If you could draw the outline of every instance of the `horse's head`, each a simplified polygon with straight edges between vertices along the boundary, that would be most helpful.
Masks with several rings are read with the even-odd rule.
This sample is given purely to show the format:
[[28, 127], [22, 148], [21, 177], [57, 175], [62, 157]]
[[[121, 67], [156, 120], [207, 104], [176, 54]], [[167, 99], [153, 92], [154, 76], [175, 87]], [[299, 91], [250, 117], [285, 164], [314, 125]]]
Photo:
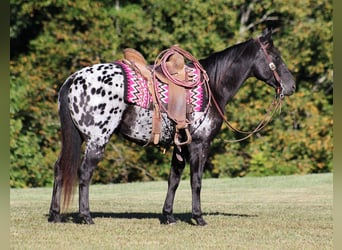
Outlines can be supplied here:
[[294, 78], [287, 67], [283, 61], [277, 48], [274, 47], [273, 42], [271, 38], [272, 32], [271, 30], [265, 29], [262, 35], [256, 39], [256, 42], [260, 48], [257, 54], [257, 59], [255, 65], [254, 72], [254, 76], [259, 79], [265, 82], [276, 89], [277, 94], [281, 97], [288, 96], [293, 94], [296, 88], [295, 82]]

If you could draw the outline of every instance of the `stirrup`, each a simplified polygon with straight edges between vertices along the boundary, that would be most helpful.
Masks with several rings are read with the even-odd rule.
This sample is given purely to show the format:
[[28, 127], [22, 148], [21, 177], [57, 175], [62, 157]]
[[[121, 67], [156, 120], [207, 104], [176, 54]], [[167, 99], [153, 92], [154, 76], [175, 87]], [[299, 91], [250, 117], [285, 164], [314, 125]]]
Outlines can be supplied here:
[[180, 129], [176, 128], [175, 138], [174, 136], [174, 142], [176, 146], [181, 146], [186, 145], [191, 143], [192, 139], [190, 132], [188, 127], [187, 127], [185, 128], [184, 128], [186, 135], [186, 141], [182, 142], [179, 141], [179, 130]]

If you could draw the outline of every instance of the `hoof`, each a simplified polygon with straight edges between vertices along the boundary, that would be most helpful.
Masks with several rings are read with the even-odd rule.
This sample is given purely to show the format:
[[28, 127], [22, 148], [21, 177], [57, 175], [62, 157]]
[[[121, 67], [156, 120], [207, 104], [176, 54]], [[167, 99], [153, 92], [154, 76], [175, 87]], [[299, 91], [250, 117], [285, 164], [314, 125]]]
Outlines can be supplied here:
[[205, 220], [201, 217], [196, 217], [192, 218], [196, 221], [196, 225], [200, 226], [204, 226], [208, 225]]
[[89, 224], [87, 225], [95, 224], [91, 217], [92, 216], [80, 215], [78, 223], [81, 224]]
[[61, 222], [61, 218], [60, 214], [50, 213], [48, 220], [48, 222], [55, 223], [59, 223]]
[[176, 224], [176, 220], [174, 216], [172, 215], [164, 215], [165, 217], [164, 216], [165, 221], [164, 219], [163, 224], [172, 225]]

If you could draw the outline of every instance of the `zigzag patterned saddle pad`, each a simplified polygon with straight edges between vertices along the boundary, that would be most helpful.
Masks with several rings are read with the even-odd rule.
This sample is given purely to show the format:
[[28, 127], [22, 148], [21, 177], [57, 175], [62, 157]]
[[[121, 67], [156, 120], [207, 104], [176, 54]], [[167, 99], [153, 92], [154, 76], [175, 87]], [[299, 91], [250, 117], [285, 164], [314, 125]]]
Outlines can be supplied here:
[[[139, 106], [146, 109], [152, 109], [153, 104], [152, 97], [148, 89], [148, 82], [139, 74], [133, 69], [120, 61], [115, 62], [115, 64], [120, 65], [125, 73], [126, 77], [126, 81], [124, 93], [124, 98], [127, 103]], [[190, 71], [193, 76], [194, 81], [198, 81], [198, 85], [195, 87], [187, 90], [187, 104], [191, 107], [188, 111], [189, 113], [196, 112], [204, 112], [206, 105], [206, 92], [203, 83], [201, 82], [201, 78], [200, 71], [195, 68], [189, 67], [191, 66], [186, 66], [188, 71]], [[168, 93], [169, 89], [168, 84], [161, 82], [157, 79], [157, 85], [158, 95], [163, 105], [167, 107], [168, 101]]]

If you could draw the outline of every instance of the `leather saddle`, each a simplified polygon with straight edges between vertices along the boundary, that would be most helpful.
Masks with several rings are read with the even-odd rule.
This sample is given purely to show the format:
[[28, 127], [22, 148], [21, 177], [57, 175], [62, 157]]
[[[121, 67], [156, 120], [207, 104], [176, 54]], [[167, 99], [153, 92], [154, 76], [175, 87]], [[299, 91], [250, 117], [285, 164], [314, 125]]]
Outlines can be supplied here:
[[[187, 86], [192, 84], [192, 80], [191, 76], [186, 69], [185, 61], [183, 56], [177, 52], [172, 53], [166, 60], [164, 64], [158, 64], [153, 73], [153, 68], [147, 64], [146, 60], [140, 52], [131, 48], [124, 49], [124, 57], [123, 62], [127, 63], [141, 74], [148, 82], [149, 90], [152, 96], [153, 104], [153, 113], [152, 132], [151, 139], [155, 145], [159, 143], [161, 131], [161, 125], [160, 110], [157, 93], [155, 93], [154, 80], [156, 76], [160, 81], [169, 85], [169, 92], [167, 110], [168, 115], [176, 124], [176, 132], [174, 140], [175, 144], [179, 146], [189, 144], [191, 141], [191, 135], [188, 128], [188, 124], [186, 119], [187, 109]], [[186, 139], [181, 142], [180, 139], [179, 132], [184, 129], [185, 131]], [[182, 82], [184, 84], [177, 84], [178, 81]]]

